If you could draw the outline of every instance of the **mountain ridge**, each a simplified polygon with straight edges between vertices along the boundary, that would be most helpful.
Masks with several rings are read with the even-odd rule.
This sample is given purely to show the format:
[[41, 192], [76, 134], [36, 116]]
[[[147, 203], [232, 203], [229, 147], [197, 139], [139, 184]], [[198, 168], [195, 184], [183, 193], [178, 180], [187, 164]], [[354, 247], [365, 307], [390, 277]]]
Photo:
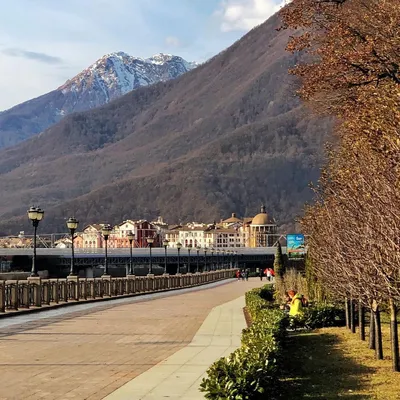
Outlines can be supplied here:
[[99, 221], [116, 223], [126, 218], [151, 218], [161, 215], [170, 222], [200, 219], [209, 222], [234, 212], [243, 215], [254, 215], [262, 201], [280, 224], [289, 224], [300, 213], [304, 202], [312, 198], [308, 183], [318, 177], [323, 157], [323, 145], [330, 135], [331, 121], [312, 119], [295, 97], [296, 79], [287, 72], [297, 63], [299, 56], [284, 51], [290, 32], [276, 32], [279, 18], [275, 16], [250, 32], [228, 49], [186, 74], [175, 79], [138, 89], [98, 109], [71, 115], [38, 136], [0, 153], [0, 180], [3, 190], [0, 194], [1, 231], [8, 232], [28, 226], [24, 210], [31, 204], [39, 205], [46, 210], [46, 227], [54, 229], [64, 229], [65, 218], [74, 215], [84, 224]]
[[122, 51], [105, 55], [55, 90], [17, 105], [0, 113], [0, 148], [9, 147], [43, 131], [72, 113], [92, 109], [107, 104], [111, 101], [137, 88], [154, 84], [158, 82], [173, 79], [197, 67], [197, 63], [189, 62], [178, 56], [160, 53], [146, 59], [130, 56]]

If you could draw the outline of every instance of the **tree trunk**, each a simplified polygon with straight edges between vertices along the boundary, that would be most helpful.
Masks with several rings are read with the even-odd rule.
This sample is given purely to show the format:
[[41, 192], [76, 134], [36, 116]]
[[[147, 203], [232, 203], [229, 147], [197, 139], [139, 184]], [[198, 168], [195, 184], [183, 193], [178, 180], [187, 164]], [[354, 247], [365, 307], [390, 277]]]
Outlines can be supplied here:
[[373, 311], [371, 306], [370, 311], [370, 319], [369, 338], [369, 348], [375, 350], [375, 323]]
[[358, 317], [359, 330], [360, 340], [365, 341], [365, 310], [361, 300], [359, 300]]
[[393, 300], [394, 299], [390, 299], [390, 322], [391, 342], [392, 364], [392, 370], [398, 372], [400, 371], [399, 360], [399, 343], [398, 336], [397, 313], [397, 307]]
[[350, 328], [352, 333], [354, 333], [356, 332], [355, 321], [355, 306], [354, 301], [352, 298], [350, 301]]
[[376, 359], [380, 360], [383, 359], [382, 335], [381, 327], [380, 312], [379, 307], [375, 307], [373, 311], [375, 330], [375, 351]]
[[350, 328], [350, 317], [349, 302], [347, 296], [345, 299], [345, 311], [346, 323], [346, 327], [349, 328]]

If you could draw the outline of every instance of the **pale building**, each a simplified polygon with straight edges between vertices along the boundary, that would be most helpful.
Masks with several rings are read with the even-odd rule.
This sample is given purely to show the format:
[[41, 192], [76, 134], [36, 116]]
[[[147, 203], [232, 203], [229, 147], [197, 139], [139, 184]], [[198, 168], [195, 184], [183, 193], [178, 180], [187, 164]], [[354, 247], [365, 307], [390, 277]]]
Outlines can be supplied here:
[[190, 247], [194, 248], [199, 246], [200, 247], [205, 247], [207, 242], [207, 236], [203, 233], [207, 227], [206, 225], [198, 224], [192, 224], [184, 226], [176, 226], [165, 232], [165, 237], [169, 242], [168, 246], [172, 248], [177, 248], [177, 243], [181, 243], [182, 247]]
[[[72, 240], [69, 238], [64, 238], [59, 240], [58, 240], [54, 242], [55, 249], [56, 248], [64, 249], [68, 248], [71, 248], [72, 246]], [[75, 244], [75, 239], [74, 241], [74, 246]]]
[[173, 248], [177, 248], [177, 243], [181, 243], [183, 249], [189, 247], [195, 248], [197, 247], [204, 248], [225, 248], [240, 247], [244, 246], [245, 242], [242, 236], [241, 231], [237, 228], [226, 228], [215, 225], [210, 226], [197, 224], [198, 225], [182, 226], [178, 226], [171, 229], [165, 234], [166, 238], [169, 242], [169, 247]]
[[244, 219], [243, 230], [244, 235], [246, 243], [246, 247], [269, 247], [273, 246], [277, 239], [277, 226], [275, 222], [266, 212], [265, 206], [262, 205], [260, 213], [251, 219], [247, 218]]
[[162, 241], [165, 237], [166, 232], [169, 230], [169, 225], [165, 222], [161, 216], [160, 215], [157, 219], [157, 220], [151, 222], [151, 223], [155, 228], [158, 234], [160, 237]]
[[227, 219], [222, 221], [221, 224], [224, 228], [228, 228], [233, 226], [233, 225], [237, 226], [242, 224], [243, 222], [243, 220], [237, 217], [236, 213], [232, 213], [231, 217]]
[[103, 248], [103, 238], [101, 232], [102, 228], [105, 224], [92, 224], [85, 227], [82, 232], [78, 233], [74, 242], [75, 247], [80, 248]]

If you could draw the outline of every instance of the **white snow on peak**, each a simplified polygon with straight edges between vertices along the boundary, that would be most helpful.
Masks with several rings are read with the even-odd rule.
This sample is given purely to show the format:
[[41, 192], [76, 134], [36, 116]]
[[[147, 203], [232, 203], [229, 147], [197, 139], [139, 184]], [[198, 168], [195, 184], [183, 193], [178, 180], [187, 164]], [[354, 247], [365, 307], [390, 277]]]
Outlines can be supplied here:
[[181, 59], [180, 57], [169, 54], [159, 53], [145, 60], [148, 62], [150, 62], [154, 64], [162, 65], [167, 62], [172, 60], [174, 58]]
[[169, 54], [160, 53], [146, 59], [131, 56], [124, 52], [120, 51], [105, 55], [79, 74], [67, 82], [58, 89], [65, 95], [71, 92], [75, 93], [75, 97], [83, 96], [87, 97], [87, 95], [96, 97], [96, 105], [104, 104], [136, 88], [175, 78], [189, 71], [197, 66], [197, 63], [189, 62], [180, 57]]

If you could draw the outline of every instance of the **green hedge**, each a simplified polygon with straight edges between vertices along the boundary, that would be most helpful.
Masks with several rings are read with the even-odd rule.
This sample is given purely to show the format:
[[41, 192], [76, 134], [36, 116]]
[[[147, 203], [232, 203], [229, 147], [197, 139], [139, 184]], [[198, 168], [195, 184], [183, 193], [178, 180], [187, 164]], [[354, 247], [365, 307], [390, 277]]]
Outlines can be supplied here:
[[326, 304], [316, 304], [311, 306], [304, 309], [304, 314], [300, 317], [290, 318], [290, 326], [293, 328], [299, 328], [314, 329], [327, 327], [340, 326], [345, 326], [345, 313], [344, 309], [334, 305]]
[[273, 297], [272, 285], [268, 285], [260, 289], [254, 289], [246, 294], [246, 305], [253, 322], [249, 328], [243, 330], [241, 347], [226, 358], [222, 358], [215, 362], [207, 371], [208, 377], [203, 379], [199, 390], [205, 393], [205, 398], [213, 400], [235, 399], [242, 400], [274, 398], [277, 396], [276, 387], [278, 380], [277, 375], [282, 341], [285, 336], [288, 319], [282, 311], [274, 307], [273, 302], [266, 300]]

